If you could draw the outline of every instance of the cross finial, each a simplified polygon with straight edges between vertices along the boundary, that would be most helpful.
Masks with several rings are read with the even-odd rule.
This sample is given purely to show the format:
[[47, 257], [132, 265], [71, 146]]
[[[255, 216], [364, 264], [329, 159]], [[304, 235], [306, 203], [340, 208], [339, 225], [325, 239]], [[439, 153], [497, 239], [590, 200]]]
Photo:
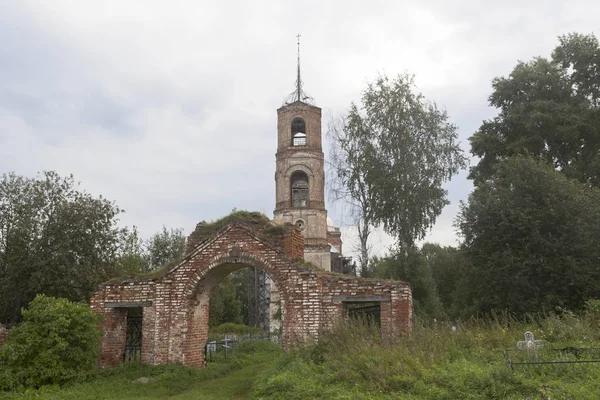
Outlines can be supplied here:
[[297, 66], [297, 89], [296, 87], [297, 93], [297, 97], [300, 102], [301, 100], [301, 84], [300, 63], [300, 39], [301, 35], [298, 33], [296, 37], [297, 37], [297, 59], [298, 57]]
[[300, 41], [301, 35], [299, 32], [296, 36], [297, 40], [297, 78], [295, 84], [295, 90], [286, 98], [285, 103], [286, 105], [298, 101], [313, 105], [314, 105], [314, 101], [307, 93], [303, 91], [302, 86], [301, 74], [300, 65]]

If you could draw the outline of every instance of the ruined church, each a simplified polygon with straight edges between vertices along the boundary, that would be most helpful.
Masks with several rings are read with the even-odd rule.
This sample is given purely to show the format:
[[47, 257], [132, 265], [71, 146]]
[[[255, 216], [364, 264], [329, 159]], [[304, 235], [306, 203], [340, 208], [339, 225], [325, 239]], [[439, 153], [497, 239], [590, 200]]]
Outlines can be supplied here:
[[128, 358], [128, 354], [138, 354], [141, 363], [156, 364], [175, 363], [199, 367], [204, 366], [204, 347], [208, 337], [208, 318], [211, 293], [228, 274], [242, 268], [260, 271], [270, 284], [270, 315], [276, 302], [281, 306], [281, 341], [284, 349], [300, 345], [308, 340], [317, 340], [320, 334], [365, 306], [375, 311], [383, 335], [397, 335], [411, 330], [412, 300], [410, 287], [405, 282], [356, 278], [352, 274], [353, 270], [348, 258], [342, 256], [342, 243], [339, 229], [333, 226], [325, 208], [324, 193], [325, 187], [324, 158], [321, 141], [321, 110], [303, 90], [298, 59], [298, 70], [295, 90], [277, 111], [276, 198], [273, 222], [253, 224], [237, 220], [230, 221], [208, 236], [200, 236], [198, 227], [188, 239], [187, 250], [183, 260], [158, 276], [146, 277], [128, 277], [103, 284], [91, 299], [91, 307], [103, 316], [100, 366], [118, 365]]

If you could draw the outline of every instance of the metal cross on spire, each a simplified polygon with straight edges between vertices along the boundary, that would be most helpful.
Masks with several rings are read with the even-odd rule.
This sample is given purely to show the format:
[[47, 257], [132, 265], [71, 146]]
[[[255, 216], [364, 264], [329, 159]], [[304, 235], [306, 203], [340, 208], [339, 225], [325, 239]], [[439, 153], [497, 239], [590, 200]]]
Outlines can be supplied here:
[[297, 98], [300, 99], [301, 97], [301, 84], [300, 63], [300, 39], [301, 35], [299, 33], [297, 36], [297, 79], [296, 83], [297, 87]]
[[300, 64], [300, 40], [301, 34], [297, 34], [297, 78], [295, 84], [296, 88], [295, 91], [288, 95], [284, 102], [286, 104], [290, 104], [297, 101], [303, 102], [309, 104], [314, 105], [314, 100], [311, 96], [304, 92], [302, 88], [303, 84], [301, 79]]

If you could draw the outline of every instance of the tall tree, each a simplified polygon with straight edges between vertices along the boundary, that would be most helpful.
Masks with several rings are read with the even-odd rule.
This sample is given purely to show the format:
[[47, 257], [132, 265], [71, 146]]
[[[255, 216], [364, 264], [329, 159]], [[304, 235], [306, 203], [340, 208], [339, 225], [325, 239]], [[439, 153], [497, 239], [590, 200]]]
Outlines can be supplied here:
[[550, 59], [538, 57], [529, 62], [519, 62], [509, 76], [496, 78], [493, 82], [493, 92], [489, 98], [489, 104], [499, 109], [499, 114], [491, 120], [484, 121], [478, 131], [470, 138], [472, 153], [481, 159], [471, 170], [470, 178], [474, 179], [476, 184], [491, 178], [500, 164], [509, 157], [518, 154], [532, 155], [549, 163], [567, 176], [600, 188], [600, 47], [596, 36], [573, 33], [561, 37]]
[[186, 239], [181, 228], [175, 229], [168, 229], [163, 226], [162, 230], [156, 233], [145, 242], [145, 247], [144, 256], [145, 260], [144, 269], [150, 271], [160, 268], [167, 264], [179, 261], [184, 256], [186, 245]]
[[54, 172], [45, 172], [34, 178], [27, 178], [13, 174], [5, 174], [0, 177], [0, 292], [0, 321], [16, 321], [20, 319], [21, 308], [27, 305], [38, 293], [77, 301], [87, 299], [100, 283], [119, 273], [119, 251], [123, 230], [117, 227], [117, 218], [121, 211], [115, 204], [101, 197], [97, 198], [79, 189], [72, 176], [62, 178]]
[[362, 94], [361, 106], [352, 103], [346, 115], [329, 129], [332, 144], [330, 172], [333, 180], [332, 191], [336, 199], [344, 199], [353, 207], [359, 234], [361, 249], [360, 263], [362, 268], [368, 268], [368, 239], [372, 226], [382, 226], [390, 234], [396, 238], [399, 249], [404, 252], [413, 247], [416, 240], [422, 239], [448, 202], [442, 185], [467, 164], [457, 141], [457, 127], [450, 123], [446, 112], [417, 92], [411, 75], [405, 74], [390, 80], [385, 76], [381, 76], [373, 83], [369, 83]]
[[362, 276], [407, 281], [411, 287], [414, 311], [416, 315], [422, 318], [427, 319], [439, 318], [443, 316], [443, 309], [436, 288], [436, 284], [431, 267], [421, 250], [416, 248], [411, 248], [407, 251], [397, 252], [392, 255], [380, 258], [375, 256], [367, 269]]
[[600, 249], [598, 242], [600, 235], [600, 190], [566, 177], [551, 166], [531, 157], [516, 156], [499, 166], [493, 178], [480, 184], [469, 197], [468, 204], [462, 204], [456, 223], [464, 238], [464, 247], [473, 267], [467, 272], [470, 296], [476, 312], [507, 309], [516, 314], [554, 309], [557, 305], [572, 309], [582, 308], [586, 299], [600, 295], [600, 271], [598, 264]]
[[421, 256], [423, 257], [431, 272], [439, 299], [444, 310], [448, 316], [457, 316], [459, 305], [457, 301], [458, 294], [465, 269], [465, 260], [463, 254], [459, 249], [448, 246], [443, 247], [437, 244], [429, 243], [424, 243], [420, 250]]
[[238, 295], [235, 283], [231, 275], [225, 277], [213, 291], [210, 299], [209, 326], [214, 327], [227, 322], [242, 324], [242, 302]]

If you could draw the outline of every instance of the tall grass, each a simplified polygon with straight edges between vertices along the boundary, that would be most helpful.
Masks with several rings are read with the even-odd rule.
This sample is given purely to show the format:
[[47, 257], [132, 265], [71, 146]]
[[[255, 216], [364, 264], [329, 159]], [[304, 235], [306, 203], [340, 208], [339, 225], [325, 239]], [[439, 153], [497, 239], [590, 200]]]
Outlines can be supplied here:
[[[451, 399], [495, 399], [558, 398], [599, 399], [600, 364], [542, 365], [515, 366], [514, 372], [505, 362], [503, 349], [516, 349], [516, 342], [523, 339], [524, 331], [532, 331], [536, 338], [546, 341], [546, 348], [579, 347], [600, 347], [599, 314], [591, 311], [588, 306], [588, 311], [579, 316], [569, 312], [544, 316], [530, 316], [519, 322], [504, 313], [459, 322], [455, 333], [448, 323], [426, 324], [417, 321], [410, 336], [385, 339], [377, 329], [361, 323], [339, 325], [334, 331], [322, 335], [318, 343], [283, 358], [277, 370], [259, 380], [253, 394], [255, 398], [290, 399], [358, 399], [362, 398]], [[562, 357], [558, 353], [546, 352], [543, 357]]]

